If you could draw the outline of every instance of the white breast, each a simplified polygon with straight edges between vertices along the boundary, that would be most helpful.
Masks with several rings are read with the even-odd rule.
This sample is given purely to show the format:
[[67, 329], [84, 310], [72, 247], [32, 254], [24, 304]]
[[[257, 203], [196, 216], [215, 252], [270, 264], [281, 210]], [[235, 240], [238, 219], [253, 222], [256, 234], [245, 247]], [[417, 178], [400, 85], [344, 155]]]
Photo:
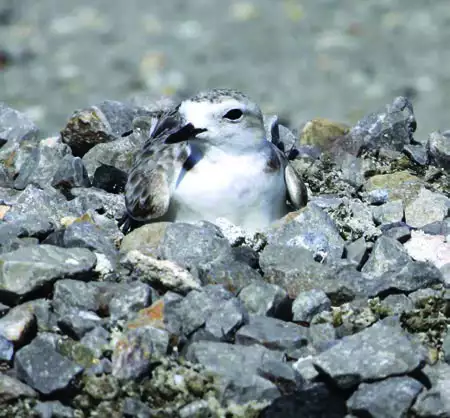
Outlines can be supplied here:
[[257, 152], [240, 156], [224, 154], [205, 157], [198, 162], [193, 169], [185, 172], [174, 192], [173, 198], [176, 209], [175, 217], [177, 221], [189, 222], [203, 219], [213, 221], [219, 217], [223, 217], [249, 230], [255, 230], [263, 228], [286, 213], [286, 190], [283, 170], [272, 172], [264, 171], [266, 167], [266, 158]]

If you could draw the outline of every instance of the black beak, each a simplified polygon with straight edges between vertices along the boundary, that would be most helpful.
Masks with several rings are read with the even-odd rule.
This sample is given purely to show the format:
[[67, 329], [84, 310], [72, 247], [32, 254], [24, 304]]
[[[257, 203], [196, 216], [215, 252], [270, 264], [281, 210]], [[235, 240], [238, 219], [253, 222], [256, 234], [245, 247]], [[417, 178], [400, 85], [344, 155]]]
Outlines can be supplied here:
[[172, 144], [181, 142], [189, 140], [194, 138], [198, 134], [206, 131], [207, 129], [196, 128], [190, 123], [189, 123], [179, 129], [175, 130], [168, 135], [165, 141], [166, 144]]

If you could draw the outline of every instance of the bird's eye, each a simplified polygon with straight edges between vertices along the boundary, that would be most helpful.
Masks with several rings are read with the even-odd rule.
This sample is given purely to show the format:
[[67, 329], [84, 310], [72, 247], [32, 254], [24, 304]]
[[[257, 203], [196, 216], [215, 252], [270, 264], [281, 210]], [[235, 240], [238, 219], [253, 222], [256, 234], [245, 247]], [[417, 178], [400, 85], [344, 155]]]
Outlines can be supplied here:
[[229, 111], [222, 117], [226, 119], [235, 121], [240, 119], [241, 118], [243, 114], [242, 110], [238, 109], [233, 109]]

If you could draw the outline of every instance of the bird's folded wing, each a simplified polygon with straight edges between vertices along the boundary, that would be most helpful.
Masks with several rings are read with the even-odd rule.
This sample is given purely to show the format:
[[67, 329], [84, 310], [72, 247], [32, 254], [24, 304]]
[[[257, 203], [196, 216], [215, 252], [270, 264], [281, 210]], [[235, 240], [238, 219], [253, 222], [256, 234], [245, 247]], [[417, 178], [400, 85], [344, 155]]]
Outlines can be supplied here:
[[306, 205], [307, 201], [307, 190], [305, 185], [303, 181], [291, 165], [288, 162], [285, 168], [285, 180], [287, 191], [287, 195], [288, 199], [294, 208], [298, 209]]

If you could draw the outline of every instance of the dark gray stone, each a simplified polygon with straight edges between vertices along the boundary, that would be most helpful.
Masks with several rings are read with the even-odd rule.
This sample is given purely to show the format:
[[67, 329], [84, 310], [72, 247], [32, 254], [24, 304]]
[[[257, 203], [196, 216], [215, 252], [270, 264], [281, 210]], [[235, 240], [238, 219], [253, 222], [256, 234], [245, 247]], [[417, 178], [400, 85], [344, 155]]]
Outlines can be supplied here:
[[411, 237], [411, 232], [409, 227], [405, 225], [401, 226], [393, 226], [388, 228], [383, 231], [383, 235], [389, 238], [394, 239], [400, 242], [400, 243], [404, 243], [408, 241]]
[[217, 260], [232, 260], [232, 251], [228, 241], [223, 235], [219, 228], [212, 224], [204, 221], [201, 225], [195, 225], [183, 223], [173, 223], [166, 228], [165, 233], [159, 248], [159, 252], [161, 257], [175, 262], [181, 266], [190, 269], [191, 273], [199, 275], [199, 266], [207, 264]]
[[[198, 329], [203, 326], [210, 317], [212, 313], [218, 311], [225, 302], [233, 298], [232, 294], [228, 292], [216, 294], [210, 292], [194, 290], [188, 293], [186, 297], [172, 302], [165, 303], [164, 316], [165, 322], [169, 331], [175, 334], [187, 336]], [[215, 315], [221, 315], [217, 313]]]
[[450, 416], [450, 366], [444, 363], [438, 363], [433, 366], [425, 366], [422, 372], [429, 380], [431, 383], [431, 388], [420, 393], [412, 409], [416, 416], [421, 418], [430, 417], [445, 417]]
[[332, 324], [328, 323], [312, 323], [309, 328], [309, 334], [312, 346], [319, 352], [323, 351], [331, 347], [335, 342], [337, 338], [336, 330]]
[[21, 382], [15, 378], [7, 375], [3, 373], [0, 373], [0, 404], [4, 405], [9, 402], [25, 398], [36, 398], [38, 395], [32, 388]]
[[448, 170], [450, 169], [450, 132], [448, 131], [443, 133], [437, 132], [432, 132], [429, 136], [427, 144], [427, 148], [431, 161], [438, 166]]
[[359, 269], [361, 268], [367, 257], [368, 249], [364, 237], [361, 237], [356, 240], [346, 245], [346, 258]]
[[34, 215], [50, 219], [55, 225], [59, 226], [60, 222], [63, 217], [71, 216], [80, 217], [83, 213], [72, 210], [64, 196], [57, 190], [50, 186], [39, 188], [33, 185], [28, 185], [17, 198], [13, 206], [6, 214], [4, 218], [4, 221], [14, 223], [18, 219], [23, 219], [23, 215], [29, 216]]
[[261, 345], [271, 350], [281, 351], [287, 353], [292, 353], [297, 350], [301, 349], [308, 345], [310, 338], [308, 328], [292, 323], [269, 317], [250, 315], [248, 324], [240, 328], [237, 332], [235, 338], [235, 343], [239, 345], [252, 346], [257, 345]]
[[390, 201], [382, 205], [373, 207], [372, 212], [374, 220], [377, 225], [383, 225], [390, 224], [402, 221], [404, 216], [404, 211], [403, 204], [401, 200], [396, 200]]
[[399, 315], [404, 312], [408, 312], [414, 309], [414, 303], [410, 298], [405, 295], [401, 294], [393, 294], [388, 296], [381, 301], [381, 305], [389, 309], [393, 315]]
[[66, 155], [61, 160], [53, 177], [51, 182], [52, 186], [58, 189], [65, 190], [75, 187], [90, 187], [91, 185], [86, 169], [81, 158], [70, 155]]
[[327, 311], [331, 309], [331, 301], [323, 290], [313, 289], [308, 291], [299, 293], [295, 299], [292, 305], [293, 320], [301, 322], [311, 322], [312, 318], [316, 315], [324, 311]]
[[273, 418], [277, 417], [290, 418], [296, 418], [303, 417], [314, 418], [318, 417], [323, 418], [344, 418], [346, 411], [345, 402], [342, 397], [332, 391], [324, 383], [315, 383], [306, 386], [292, 394], [281, 396], [274, 401], [260, 413], [259, 418]]
[[90, 349], [92, 353], [97, 357], [95, 358], [101, 358], [104, 352], [109, 348], [109, 344], [110, 334], [106, 329], [100, 326], [95, 327], [95, 328], [88, 332], [81, 338], [80, 343]]
[[422, 227], [420, 229], [427, 234], [432, 235], [445, 235], [445, 236], [450, 234], [450, 218], [448, 218], [441, 221], [439, 221], [433, 222]]
[[113, 242], [108, 239], [99, 227], [89, 222], [74, 222], [66, 228], [63, 239], [65, 248], [72, 248], [77, 247], [86, 248], [92, 251], [104, 254], [114, 266], [117, 259], [118, 252]]
[[72, 188], [70, 192], [75, 198], [69, 204], [81, 211], [86, 212], [90, 209], [103, 212], [107, 215], [115, 219], [120, 219], [126, 211], [124, 196], [110, 193], [93, 187], [91, 188], [80, 188]]
[[392, 326], [381, 323], [376, 324], [353, 335], [344, 338], [327, 350], [318, 355], [313, 361], [321, 374], [325, 374], [338, 386], [344, 389], [353, 387], [362, 382], [383, 379], [387, 377], [409, 373], [423, 366], [426, 358], [425, 349], [409, 338], [405, 332], [398, 326]]
[[287, 300], [287, 292], [279, 286], [261, 281], [252, 283], [242, 289], [238, 296], [243, 303], [245, 307], [250, 314], [272, 316], [276, 316], [281, 307]]
[[92, 185], [97, 188], [101, 189], [107, 192], [116, 194], [124, 192], [124, 191], [128, 176], [126, 172], [115, 167], [111, 165], [103, 164], [95, 170], [92, 182]]
[[60, 390], [67, 389], [71, 382], [78, 374], [82, 372], [83, 368], [60, 354], [49, 344], [43, 340], [35, 339], [28, 345], [17, 352], [14, 362], [14, 367], [19, 378], [44, 395], [48, 395]]
[[98, 144], [113, 141], [121, 137], [121, 135], [131, 129], [133, 119], [138, 115], [137, 109], [127, 104], [109, 100], [83, 110], [79, 110], [74, 113], [61, 133], [62, 140], [71, 147], [73, 154], [77, 156], [82, 156], [88, 152], [92, 147]]
[[64, 405], [58, 401], [49, 401], [47, 402], [40, 402], [35, 406], [33, 410], [39, 418], [75, 418], [75, 410], [70, 407]]
[[201, 364], [211, 371], [218, 374], [222, 377], [221, 384], [222, 391], [221, 396], [227, 400], [233, 400], [238, 403], [243, 403], [253, 400], [272, 400], [278, 397], [280, 393], [274, 384], [260, 376], [259, 369], [270, 361], [282, 363], [282, 354], [258, 345], [248, 347], [218, 342], [205, 341], [193, 342], [188, 347], [185, 356], [187, 360]]
[[444, 361], [448, 364], [450, 365], [450, 332], [447, 332], [447, 333], [443, 340], [442, 345], [442, 349], [444, 356]]
[[152, 301], [151, 300], [152, 290], [150, 286], [144, 283], [136, 281], [128, 284], [124, 284], [115, 292], [108, 305], [111, 319], [116, 320], [121, 318], [125, 318], [131, 314], [140, 310], [150, 305]]
[[392, 269], [403, 266], [411, 262], [411, 259], [401, 244], [395, 240], [381, 235], [376, 242], [370, 255], [368, 260], [362, 268], [362, 272], [372, 276], [378, 277]]
[[362, 150], [367, 149], [378, 149], [383, 147], [392, 150], [401, 151], [405, 144], [410, 144], [413, 140], [413, 134], [416, 128], [416, 123], [411, 102], [406, 97], [397, 97], [391, 105], [387, 105], [384, 112], [369, 114], [362, 119], [352, 128], [347, 136], [346, 141], [341, 147], [355, 155], [359, 155]]
[[62, 331], [73, 338], [78, 340], [82, 338], [85, 334], [97, 327], [101, 325], [103, 321], [96, 313], [88, 311], [78, 310], [74, 309], [60, 317], [57, 322], [57, 324]]
[[347, 402], [347, 407], [349, 408], [349, 412], [353, 413], [357, 416], [368, 416], [376, 418], [402, 418], [407, 416], [409, 409], [419, 393], [423, 389], [423, 385], [418, 381], [410, 377], [392, 377], [380, 382], [370, 383], [362, 383]]
[[329, 215], [313, 203], [308, 203], [307, 207], [301, 210], [295, 218], [279, 227], [277, 227], [267, 233], [269, 245], [285, 246], [308, 249], [315, 257], [322, 259], [338, 260], [342, 257], [345, 243], [338, 230], [334, 222]]
[[59, 143], [48, 145], [44, 144], [41, 142], [38, 147], [33, 148], [29, 156], [21, 165], [19, 173], [14, 182], [14, 188], [21, 190], [26, 188], [26, 186], [32, 184], [40, 187], [44, 187], [50, 184], [56, 172], [63, 157], [70, 154], [70, 149], [67, 145]]
[[0, 281], [1, 291], [5, 293], [4, 297], [16, 299], [23, 297], [30, 293], [52, 285], [55, 281], [64, 277], [69, 277], [80, 278], [89, 277], [96, 263], [96, 257], [91, 251], [81, 248], [75, 248], [67, 249], [46, 245], [42, 245], [34, 247], [21, 248], [13, 252], [0, 255]]
[[64, 279], [65, 280], [60, 280], [55, 284], [52, 303], [53, 310], [60, 315], [64, 315], [66, 313], [70, 313], [73, 308], [80, 310], [97, 312], [100, 308], [100, 302], [95, 291], [94, 290], [92, 284], [76, 280]]
[[206, 320], [205, 325], [205, 332], [211, 335], [215, 339], [219, 341], [230, 341], [236, 331], [240, 327], [248, 322], [248, 313], [243, 304], [239, 299], [233, 298], [223, 302], [221, 305], [214, 310]]
[[18, 305], [13, 308], [4, 316], [0, 318], [0, 335], [19, 346], [30, 340], [34, 335], [36, 331], [36, 319], [32, 311], [25, 305]]
[[39, 132], [38, 129], [28, 116], [23, 113], [13, 109], [1, 102], [0, 103], [0, 139], [17, 142], [27, 140], [33, 140], [37, 138]]
[[423, 145], [419, 144], [415, 145], [411, 144], [407, 144], [406, 146], [405, 144], [403, 151], [410, 159], [412, 161], [417, 164], [421, 166], [425, 166], [427, 164], [429, 159], [428, 156], [427, 150]]
[[51, 331], [56, 324], [56, 315], [51, 311], [51, 307], [49, 299], [34, 299], [34, 300], [21, 304], [26, 307], [31, 311], [35, 317], [37, 322], [37, 328], [39, 332]]

